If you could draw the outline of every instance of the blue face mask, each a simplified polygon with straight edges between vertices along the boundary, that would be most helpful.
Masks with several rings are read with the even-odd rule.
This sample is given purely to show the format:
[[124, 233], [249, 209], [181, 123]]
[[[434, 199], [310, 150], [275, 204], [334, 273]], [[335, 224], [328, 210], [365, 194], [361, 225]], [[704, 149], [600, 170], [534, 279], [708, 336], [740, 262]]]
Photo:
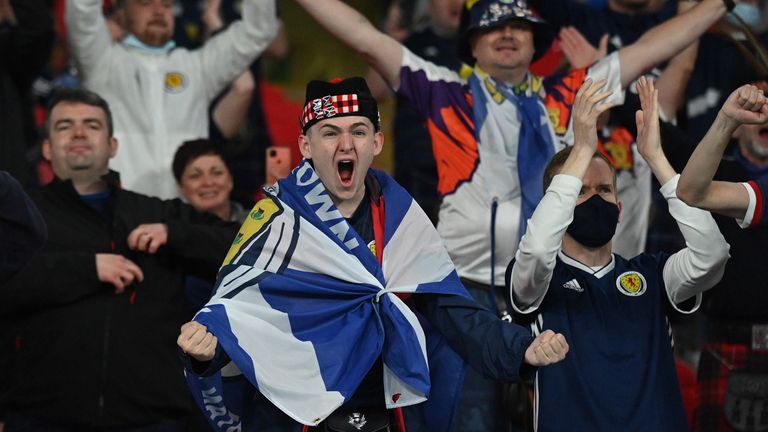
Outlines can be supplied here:
[[762, 16], [761, 11], [756, 5], [743, 3], [738, 3], [732, 11], [725, 16], [726, 22], [737, 27], [740, 26], [739, 22], [733, 15], [737, 15], [752, 29], [758, 27], [762, 22]]
[[175, 42], [171, 40], [167, 42], [164, 46], [160, 47], [156, 47], [148, 45], [142, 42], [133, 34], [130, 34], [121, 41], [125, 44], [134, 48], [136, 48], [149, 53], [156, 54], [164, 54], [168, 52], [175, 47]]

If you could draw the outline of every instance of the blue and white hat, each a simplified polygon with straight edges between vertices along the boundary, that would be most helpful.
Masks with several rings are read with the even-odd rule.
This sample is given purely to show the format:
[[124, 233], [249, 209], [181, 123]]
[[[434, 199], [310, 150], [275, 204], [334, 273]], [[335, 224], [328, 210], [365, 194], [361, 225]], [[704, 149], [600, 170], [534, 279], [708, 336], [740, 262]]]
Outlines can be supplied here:
[[461, 60], [468, 64], [472, 65], [476, 62], [473, 57], [470, 42], [471, 36], [478, 30], [495, 28], [513, 20], [525, 21], [531, 23], [533, 28], [535, 50], [533, 60], [537, 60], [546, 53], [554, 39], [554, 30], [545, 20], [534, 14], [528, 6], [526, 0], [467, 0], [463, 9], [459, 30], [460, 38], [458, 50]]

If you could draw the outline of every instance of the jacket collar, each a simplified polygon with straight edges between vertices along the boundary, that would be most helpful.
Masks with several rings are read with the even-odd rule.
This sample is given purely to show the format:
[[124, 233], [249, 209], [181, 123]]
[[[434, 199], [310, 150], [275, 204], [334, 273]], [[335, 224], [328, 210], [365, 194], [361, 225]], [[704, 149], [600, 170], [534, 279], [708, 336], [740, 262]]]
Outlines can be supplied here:
[[[101, 180], [102, 180], [106, 183], [107, 187], [113, 191], [122, 189], [120, 181], [120, 177], [118, 172], [111, 170], [110, 169], [107, 173], [101, 176]], [[51, 187], [66, 189], [79, 196], [72, 183], [72, 179], [61, 179], [58, 177], [56, 175], [51, 183]]]

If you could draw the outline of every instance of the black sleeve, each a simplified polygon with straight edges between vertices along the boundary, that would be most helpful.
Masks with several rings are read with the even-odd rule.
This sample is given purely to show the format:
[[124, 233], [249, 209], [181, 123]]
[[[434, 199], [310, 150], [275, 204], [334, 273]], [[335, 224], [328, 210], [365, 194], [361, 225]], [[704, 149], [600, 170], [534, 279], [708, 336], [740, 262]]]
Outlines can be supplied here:
[[201, 362], [187, 355], [183, 351], [179, 350], [180, 355], [185, 368], [196, 375], [201, 376], [208, 376], [212, 375], [228, 364], [231, 360], [226, 351], [222, 348], [220, 344], [217, 344], [214, 357], [213, 359], [207, 362]]
[[533, 340], [530, 331], [518, 325], [503, 321], [491, 312], [479, 305], [473, 300], [459, 296], [447, 295], [425, 295], [417, 295], [417, 308], [427, 319], [447, 340], [449, 345], [472, 367], [487, 378], [510, 381], [518, 381], [523, 373], [527, 372], [524, 361], [525, 351]]
[[226, 255], [239, 227], [238, 223], [226, 222], [212, 214], [199, 212], [192, 207], [178, 200], [171, 200], [166, 202], [165, 215], [164, 221], [168, 229], [167, 252], [183, 259], [185, 269], [188, 273], [211, 281], [215, 278], [217, 271]]
[[[95, 253], [53, 250], [45, 246], [40, 252], [36, 253], [26, 266], [7, 281], [0, 290], [0, 315], [16, 314], [49, 307], [55, 305], [61, 305], [70, 303], [82, 298], [103, 293], [110, 285], [102, 283], [98, 278]], [[53, 274], [57, 275], [55, 281], [50, 280]]]
[[0, 282], [6, 279], [12, 274], [22, 268], [31, 257], [34, 252], [42, 247], [47, 237], [46, 225], [36, 206], [22, 189], [19, 183], [8, 173], [0, 170]]
[[8, 69], [16, 82], [23, 87], [27, 87], [38, 76], [49, 59], [54, 41], [54, 24], [52, 14], [45, 0], [11, 0], [10, 3], [13, 8], [17, 23], [5, 32], [0, 33], [0, 53], [7, 63]]
[[595, 12], [592, 8], [584, 4], [576, 2], [572, 0], [529, 0], [529, 5], [538, 12], [548, 23], [554, 27], [556, 31], [565, 26], [573, 26], [583, 30], [590, 18]]

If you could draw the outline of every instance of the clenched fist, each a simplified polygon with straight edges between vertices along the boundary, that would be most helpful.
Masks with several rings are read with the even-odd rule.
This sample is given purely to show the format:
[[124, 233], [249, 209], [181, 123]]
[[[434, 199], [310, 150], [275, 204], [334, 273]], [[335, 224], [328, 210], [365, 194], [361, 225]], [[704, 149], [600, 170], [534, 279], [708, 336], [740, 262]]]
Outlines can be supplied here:
[[544, 366], [562, 361], [569, 349], [569, 347], [563, 335], [554, 333], [552, 330], [547, 330], [537, 336], [525, 352], [525, 362], [533, 366]]
[[180, 334], [177, 340], [178, 346], [189, 356], [201, 362], [206, 362], [213, 359], [217, 345], [217, 339], [212, 333], [208, 332], [205, 326], [195, 321], [191, 321], [182, 325]]

